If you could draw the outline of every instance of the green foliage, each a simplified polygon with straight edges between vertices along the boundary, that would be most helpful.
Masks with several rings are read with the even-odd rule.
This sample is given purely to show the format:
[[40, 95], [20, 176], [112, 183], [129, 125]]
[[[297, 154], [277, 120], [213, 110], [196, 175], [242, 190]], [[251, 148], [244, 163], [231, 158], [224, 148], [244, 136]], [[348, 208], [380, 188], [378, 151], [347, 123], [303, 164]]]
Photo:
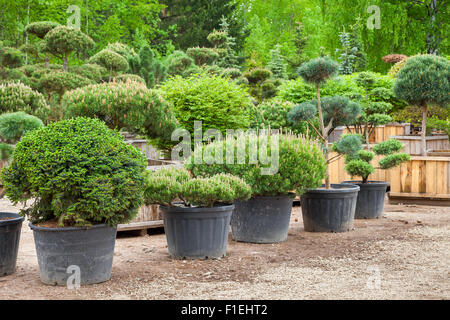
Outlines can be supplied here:
[[334, 61], [329, 58], [325, 57], [320, 57], [303, 64], [299, 68], [297, 72], [299, 76], [301, 76], [306, 82], [318, 85], [325, 83], [328, 79], [335, 75], [338, 69], [338, 64]]
[[399, 141], [394, 139], [390, 139], [377, 144], [373, 149], [374, 153], [378, 155], [390, 155], [398, 152], [404, 147], [402, 143]]
[[179, 76], [170, 79], [163, 84], [161, 89], [165, 98], [171, 103], [172, 109], [181, 127], [194, 134], [194, 121], [202, 121], [203, 130], [212, 129], [216, 129], [224, 133], [229, 129], [247, 128], [250, 124], [249, 119], [249, 109], [251, 105], [251, 100], [245, 89], [234, 82], [219, 76], [212, 75], [205, 73], [187, 78], [182, 78]]
[[176, 121], [169, 109], [169, 104], [162, 96], [159, 91], [146, 88], [145, 84], [135, 82], [117, 83], [107, 83], [92, 85], [67, 92], [63, 97], [61, 104], [66, 108], [65, 113], [67, 118], [74, 117], [85, 117], [98, 118], [106, 123], [110, 128], [119, 129], [123, 128], [130, 132], [144, 135], [151, 139], [158, 139], [154, 141], [155, 146], [159, 146], [159, 139], [170, 141], [172, 131], [176, 128]]
[[169, 75], [174, 76], [178, 75], [183, 77], [187, 77], [198, 72], [199, 68], [194, 64], [194, 60], [190, 57], [183, 51], [176, 50], [166, 58], [167, 71]]
[[0, 116], [0, 137], [2, 141], [11, 144], [17, 143], [24, 134], [30, 131], [43, 127], [43, 123], [40, 119], [34, 116], [30, 115], [23, 112], [16, 112], [14, 113], [5, 113]]
[[130, 221], [143, 203], [144, 175], [146, 160], [139, 150], [125, 143], [121, 135], [109, 129], [98, 119], [78, 118], [53, 123], [46, 127], [32, 131], [25, 135], [16, 147], [11, 165], [2, 171], [2, 181], [8, 198], [16, 204], [32, 198], [36, 200], [29, 208], [21, 210], [21, 214], [25, 215], [34, 223], [52, 220], [57, 220], [61, 226], [88, 226], [93, 224], [106, 223], [112, 226]]
[[432, 117], [427, 120], [428, 125], [426, 126], [430, 129], [435, 129], [440, 131], [444, 131], [449, 137], [450, 135], [450, 120], [446, 119], [447, 120], [442, 120], [435, 117]]
[[[213, 176], [220, 173], [228, 173], [242, 178], [252, 189], [253, 196], [269, 196], [284, 195], [294, 191], [301, 195], [308, 189], [320, 186], [325, 175], [326, 162], [320, 147], [313, 141], [301, 136], [288, 135], [272, 136], [242, 135], [221, 141], [217, 141], [196, 150], [194, 156], [186, 161], [186, 167], [196, 176]], [[268, 165], [263, 163], [264, 159], [260, 154], [259, 162], [255, 163], [251, 161], [251, 157], [262, 152], [260, 148], [264, 148]], [[242, 163], [237, 156], [231, 164], [226, 161], [227, 151], [232, 150], [233, 155], [242, 154]], [[270, 157], [278, 159], [278, 168], [270, 168]], [[203, 161], [199, 164], [195, 160], [199, 155], [203, 155]], [[216, 154], [221, 164], [215, 163]], [[261, 169], [266, 168], [266, 173]], [[278, 145], [276, 142], [279, 137]]]
[[136, 56], [136, 54], [135, 50], [131, 47], [123, 43], [117, 42], [113, 43], [109, 43], [104, 49], [112, 51], [120, 55], [126, 59], [128, 60], [128, 58], [135, 56]]
[[5, 143], [1, 142], [3, 143], [0, 143], [0, 161], [8, 161], [11, 159], [11, 155], [12, 157], [14, 151], [14, 147], [9, 144]]
[[46, 74], [41, 77], [38, 83], [39, 92], [43, 92], [49, 95], [54, 94], [58, 94], [60, 98], [66, 91], [71, 90], [93, 84], [94, 82], [89, 79], [74, 73], [68, 72], [51, 72]]
[[26, 26], [24, 31], [28, 33], [32, 34], [41, 39], [45, 37], [47, 33], [58, 26], [59, 26], [59, 24], [55, 22], [51, 21], [37, 21], [39, 22], [34, 22], [29, 24]]
[[293, 103], [279, 99], [274, 99], [265, 101], [258, 105], [252, 106], [251, 111], [251, 128], [262, 129], [277, 129], [290, 130], [296, 133], [300, 133], [306, 131], [303, 125], [298, 125], [294, 126], [289, 123], [287, 118], [287, 114], [293, 107]]
[[40, 93], [21, 83], [8, 83], [0, 86], [0, 113], [22, 111], [38, 117], [44, 121], [46, 118], [47, 112], [49, 107], [44, 97]]
[[149, 88], [152, 88], [161, 83], [166, 79], [167, 75], [167, 69], [165, 65], [156, 57], [152, 49], [147, 45], [146, 45], [141, 48], [139, 55], [132, 56], [129, 60], [130, 69], [131, 73], [138, 75], [145, 80], [146, 83]]
[[392, 168], [397, 166], [403, 162], [410, 160], [410, 156], [408, 154], [398, 153], [403, 147], [402, 143], [396, 140], [392, 139], [377, 144], [373, 149], [374, 152], [367, 151], [362, 149], [362, 135], [348, 134], [342, 137], [341, 140], [333, 144], [332, 150], [340, 154], [344, 154], [346, 157], [346, 165], [345, 170], [352, 176], [357, 176], [361, 177], [363, 183], [367, 183], [369, 175], [373, 173], [375, 169], [371, 163], [375, 155], [385, 155], [385, 157], [378, 161], [379, 168], [384, 170]]
[[127, 61], [124, 57], [119, 54], [107, 49], [103, 49], [89, 59], [89, 63], [96, 64], [100, 65], [106, 69], [110, 72], [110, 80], [112, 79], [113, 75], [119, 72], [127, 70], [129, 66]]
[[271, 80], [272, 74], [270, 70], [263, 68], [257, 67], [247, 71], [243, 73], [243, 77], [247, 79], [249, 87], [250, 94], [254, 97], [260, 102], [265, 99], [269, 99], [273, 97], [277, 94], [278, 90], [278, 83]]
[[79, 75], [85, 78], [87, 78], [95, 82], [96, 83], [100, 83], [105, 76], [108, 75], [108, 71], [104, 67], [97, 64], [91, 64], [87, 63], [82, 65], [69, 67], [68, 71]]
[[4, 67], [11, 68], [17, 68], [21, 66], [24, 62], [24, 54], [19, 50], [15, 48], [8, 47], [4, 47], [0, 46], [0, 65]]
[[238, 78], [242, 77], [242, 73], [239, 69], [235, 68], [226, 68], [222, 70], [221, 75], [226, 78], [234, 79], [238, 79]]
[[146, 84], [145, 80], [141, 77], [139, 75], [133, 74], [123, 74], [116, 76], [114, 79], [114, 81], [119, 82], [136, 82], [144, 84]]
[[372, 72], [361, 72], [357, 74], [357, 75], [354, 79], [355, 83], [366, 90], [370, 90], [375, 85], [376, 81], [376, 74]]
[[450, 65], [449, 61], [442, 57], [431, 55], [422, 55], [408, 59], [405, 65], [400, 71], [397, 76], [394, 87], [394, 92], [397, 97], [404, 100], [413, 105], [422, 106], [426, 104], [435, 104], [444, 107], [448, 107], [450, 100], [449, 91], [450, 93]]
[[341, 62], [339, 66], [339, 72], [342, 74], [352, 74], [356, 69], [356, 58], [357, 58], [356, 54], [358, 53], [359, 49], [358, 47], [352, 45], [351, 40], [351, 34], [344, 31], [339, 34], [339, 38], [342, 45], [342, 50], [337, 49], [336, 51], [340, 53], [339, 59]]
[[49, 31], [45, 36], [46, 49], [56, 56], [64, 59], [64, 69], [67, 70], [67, 66], [68, 64], [67, 60], [70, 53], [74, 51], [80, 53], [84, 52], [88, 49], [92, 48], [95, 44], [93, 40], [88, 36], [79, 30], [70, 27], [64, 26], [57, 26]]
[[399, 153], [395, 154], [391, 154], [379, 161], [379, 165], [381, 169], [389, 169], [395, 167], [399, 165], [403, 162], [411, 160], [410, 159], [410, 155], [408, 154], [402, 153]]
[[188, 56], [192, 58], [197, 66], [211, 65], [219, 58], [219, 54], [215, 50], [211, 48], [199, 47], [195, 47], [191, 48], [188, 48], [186, 52]]
[[232, 203], [236, 200], [247, 200], [251, 194], [251, 189], [242, 179], [226, 174], [219, 174], [209, 178], [192, 178], [186, 169], [180, 169], [168, 168], [149, 173], [148, 176], [144, 196], [147, 204], [160, 204], [168, 206], [173, 206], [173, 202], [181, 198], [186, 206], [213, 207], [215, 203]]
[[268, 64], [267, 68], [271, 71], [274, 78], [279, 79], [287, 79], [286, 64], [283, 57], [280, 52], [280, 45], [276, 45], [274, 49], [272, 50], [271, 51], [271, 58]]

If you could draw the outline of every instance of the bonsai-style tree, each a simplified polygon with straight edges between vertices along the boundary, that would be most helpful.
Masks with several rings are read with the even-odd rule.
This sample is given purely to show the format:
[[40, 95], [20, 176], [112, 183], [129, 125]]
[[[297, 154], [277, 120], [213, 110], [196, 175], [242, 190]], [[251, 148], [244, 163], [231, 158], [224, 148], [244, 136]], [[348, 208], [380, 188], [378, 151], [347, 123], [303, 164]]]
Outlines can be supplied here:
[[198, 47], [194, 47], [192, 48], [188, 48], [186, 52], [188, 56], [190, 56], [194, 61], [197, 66], [211, 65], [214, 64], [219, 57], [219, 54], [212, 48]]
[[[28, 24], [25, 28], [25, 32], [26, 32], [33, 35], [42, 40], [44, 39], [48, 32], [59, 26], [59, 24], [55, 22], [49, 21], [38, 21], [40, 22], [35, 22]], [[45, 56], [43, 59], [45, 63], [45, 67], [49, 67], [49, 51], [45, 50], [47, 48], [45, 45], [41, 45], [37, 47], [41, 49], [45, 52]]]
[[131, 56], [128, 61], [130, 68], [130, 72], [139, 76], [144, 79], [148, 87], [152, 88], [159, 84], [165, 80], [167, 76], [167, 68], [155, 55], [152, 49], [147, 44], [140, 49], [139, 55]]
[[394, 94], [399, 98], [404, 100], [413, 105], [422, 107], [422, 141], [421, 152], [424, 157], [427, 153], [426, 144], [426, 124], [428, 109], [429, 105], [436, 105], [444, 108], [448, 108], [450, 104], [450, 64], [448, 60], [442, 57], [431, 55], [420, 55], [408, 59], [404, 66], [398, 74], [394, 86]]
[[384, 125], [392, 121], [392, 117], [387, 114], [392, 108], [392, 104], [381, 101], [369, 101], [369, 96], [374, 96], [383, 95], [387, 89], [383, 88], [379, 88], [373, 89], [376, 82], [376, 75], [371, 72], [361, 72], [354, 80], [359, 87], [364, 88], [365, 94], [365, 104], [363, 104], [363, 108], [361, 116], [353, 123], [348, 123], [347, 127], [352, 124], [355, 125], [355, 133], [360, 134], [364, 137], [366, 143], [369, 151], [370, 151], [370, 137], [377, 126]]
[[272, 72], [274, 78], [279, 79], [287, 79], [287, 73], [286, 71], [287, 65], [280, 51], [280, 45], [278, 44], [270, 51], [271, 57], [271, 58], [268, 65], [268, 69]]
[[126, 71], [129, 66], [127, 61], [124, 57], [113, 51], [106, 49], [104, 49], [99, 52], [90, 58], [89, 61], [91, 63], [97, 64], [106, 68], [109, 72], [109, 81], [110, 83], [115, 73], [122, 71]]
[[175, 201], [182, 200], [185, 207], [199, 206], [200, 207], [212, 207], [217, 203], [232, 203], [236, 200], [246, 200], [250, 198], [251, 192], [251, 187], [241, 179], [237, 177], [227, 174], [218, 174], [214, 176], [206, 178], [193, 178], [188, 170], [181, 168], [168, 168], [149, 173], [144, 194], [145, 204], [158, 204], [170, 207], [174, 206]]
[[362, 136], [353, 134], [347, 134], [342, 137], [341, 140], [333, 144], [332, 149], [334, 151], [345, 155], [346, 165], [345, 169], [352, 177], [355, 176], [361, 177], [363, 183], [367, 183], [369, 175], [373, 173], [375, 169], [371, 162], [376, 154], [386, 156], [378, 162], [380, 169], [386, 170], [397, 166], [403, 162], [410, 160], [410, 155], [398, 152], [403, 148], [403, 144], [397, 140], [393, 139], [388, 140], [375, 145], [372, 152], [362, 149]]
[[16, 204], [33, 198], [34, 202], [31, 206], [21, 211], [33, 223], [48, 221], [58, 221], [59, 226], [88, 226], [104, 223], [113, 226], [130, 221], [143, 203], [144, 173], [147, 163], [145, 156], [136, 148], [125, 143], [122, 136], [109, 128], [99, 119], [77, 118], [53, 123], [47, 126], [27, 133], [16, 146], [11, 165], [2, 171], [2, 182], [5, 188], [7, 197]]
[[60, 101], [65, 92], [71, 90], [81, 87], [93, 84], [95, 83], [92, 80], [71, 72], [63, 72], [53, 71], [42, 76], [39, 81], [38, 84], [39, 91], [43, 92], [47, 94], [49, 98], [54, 94], [58, 95], [57, 101]]
[[195, 64], [193, 59], [187, 55], [184, 51], [176, 50], [165, 59], [165, 63], [167, 66], [167, 71], [169, 75], [174, 76], [179, 75], [183, 77], [187, 77], [192, 74], [197, 73], [199, 68]]
[[43, 122], [38, 118], [34, 116], [27, 114], [23, 112], [17, 112], [13, 113], [5, 113], [0, 116], [0, 160], [4, 161], [8, 161], [12, 154], [14, 149], [14, 145], [18, 142], [23, 135], [29, 131], [43, 127]]
[[9, 47], [4, 47], [0, 46], [0, 66], [3, 68], [11, 68], [9, 69], [21, 67], [24, 61], [24, 57], [23, 53], [19, 50], [15, 48]]
[[[361, 108], [359, 104], [351, 101], [348, 98], [340, 96], [333, 97], [324, 97], [320, 104], [320, 112], [318, 112], [319, 108], [319, 104], [317, 101], [307, 102], [294, 106], [287, 116], [290, 122], [295, 124], [301, 121], [306, 121], [317, 134], [323, 145], [324, 154], [327, 158], [328, 152], [328, 138], [335, 127], [348, 123], [354, 122], [361, 115]], [[326, 187], [330, 189], [329, 171], [328, 164], [337, 159], [333, 157], [327, 160], [327, 172], [325, 180]], [[319, 128], [314, 124], [313, 120], [317, 115], [319, 113]], [[327, 124], [325, 128], [324, 122]]]
[[51, 30], [46, 34], [44, 38], [46, 46], [46, 50], [50, 51], [54, 55], [62, 59], [63, 59], [63, 70], [66, 71], [68, 70], [68, 59], [69, 55], [73, 52], [84, 52], [88, 49], [93, 47], [95, 43], [91, 38], [79, 30], [71, 27], [63, 26], [57, 26]]
[[261, 103], [264, 99], [269, 99], [275, 96], [277, 92], [276, 82], [272, 80], [272, 73], [269, 69], [259, 67], [255, 67], [243, 73], [243, 76], [247, 81], [250, 88], [249, 92], [253, 96]]

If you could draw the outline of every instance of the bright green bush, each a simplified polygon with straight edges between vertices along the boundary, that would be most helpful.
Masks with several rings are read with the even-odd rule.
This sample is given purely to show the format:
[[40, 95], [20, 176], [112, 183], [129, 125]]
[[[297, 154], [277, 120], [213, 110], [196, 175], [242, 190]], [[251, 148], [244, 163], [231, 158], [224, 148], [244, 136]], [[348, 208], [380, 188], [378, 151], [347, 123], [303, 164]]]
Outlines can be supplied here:
[[43, 122], [38, 118], [34, 116], [27, 114], [23, 112], [16, 112], [14, 113], [5, 113], [0, 116], [0, 137], [2, 141], [7, 143], [14, 144], [19, 141], [22, 136], [29, 131], [31, 131], [43, 127]]
[[59, 24], [55, 22], [49, 21], [37, 21], [39, 22], [35, 22], [28, 24], [25, 28], [25, 32], [32, 34], [41, 39], [45, 37], [47, 33], [58, 26], [59, 26]]
[[44, 97], [40, 93], [21, 83], [8, 83], [0, 86], [0, 113], [23, 111], [29, 114], [34, 115], [43, 120], [47, 118], [47, 113], [49, 108]]
[[232, 204], [236, 199], [244, 200], [249, 199], [251, 192], [250, 187], [242, 179], [226, 174], [219, 174], [209, 178], [192, 178], [186, 169], [179, 169], [169, 168], [150, 173], [148, 175], [144, 196], [147, 204], [159, 204], [169, 206], [174, 206], [173, 202], [179, 200], [183, 200], [185, 206], [213, 207], [217, 203], [225, 203]]
[[[307, 189], [319, 187], [325, 177], [326, 161], [320, 147], [314, 142], [304, 137], [291, 135], [280, 135], [278, 145], [273, 140], [279, 137], [255, 136], [250, 135], [227, 140], [217, 141], [197, 149], [192, 157], [186, 161], [186, 167], [196, 176], [205, 176], [210, 177], [221, 173], [225, 173], [240, 177], [251, 187], [253, 196], [268, 196], [285, 195], [291, 192], [304, 193]], [[252, 147], [257, 145], [259, 154], [267, 141], [267, 164], [264, 164], [260, 156], [257, 164], [251, 161]], [[226, 155], [228, 147], [237, 155], [240, 149], [245, 147], [242, 165], [238, 163], [239, 158], [234, 160], [233, 164], [227, 163]], [[204, 157], [202, 163], [196, 163], [195, 158], [201, 153]], [[222, 160], [222, 164], [215, 162], [216, 152], [223, 152], [216, 155]], [[276, 164], [270, 161], [278, 158], [278, 168], [271, 166]], [[266, 171], [262, 171], [264, 167]]]
[[65, 117], [83, 117], [98, 118], [106, 123], [110, 128], [121, 129], [125, 129], [130, 132], [144, 135], [153, 141], [157, 147], [162, 145], [164, 141], [170, 141], [172, 132], [176, 128], [177, 124], [175, 119], [172, 113], [169, 109], [169, 104], [162, 96], [158, 90], [148, 89], [143, 83], [133, 82], [125, 82], [116, 83], [112, 82], [87, 86], [82, 88], [66, 92], [62, 99], [61, 103], [65, 108]]
[[244, 88], [238, 85], [234, 82], [219, 76], [203, 73], [186, 79], [178, 76], [165, 82], [161, 88], [164, 96], [172, 105], [172, 109], [182, 128], [187, 129], [193, 136], [194, 130], [194, 121], [202, 121], [203, 130], [212, 129], [216, 129], [224, 133], [229, 129], [248, 128], [249, 124], [249, 109], [251, 105], [251, 99]]
[[20, 67], [24, 63], [25, 57], [23, 53], [19, 50], [15, 48], [7, 47], [0, 47], [0, 65], [4, 67], [11, 68], [16, 68]]
[[121, 135], [109, 129], [98, 119], [78, 118], [53, 123], [46, 127], [32, 131], [25, 135], [16, 147], [11, 165], [2, 171], [2, 181], [8, 198], [16, 204], [33, 198], [35, 200], [29, 208], [21, 210], [21, 214], [25, 215], [34, 223], [52, 220], [57, 220], [61, 226], [86, 226], [102, 223], [106, 223], [112, 226], [131, 220], [143, 203], [144, 173], [147, 162], [144, 155], [140, 151], [124, 142]]
[[194, 60], [190, 57], [184, 52], [179, 50], [176, 50], [166, 58], [165, 63], [167, 66], [167, 71], [170, 76], [176, 76], [178, 75], [183, 77], [187, 77], [198, 72], [199, 71], [199, 67], [195, 65]]
[[192, 48], [188, 48], [186, 52], [187, 55], [193, 59], [195, 64], [198, 66], [208, 65], [212, 65], [219, 57], [219, 55], [215, 50], [211, 48], [199, 47], [196, 47]]

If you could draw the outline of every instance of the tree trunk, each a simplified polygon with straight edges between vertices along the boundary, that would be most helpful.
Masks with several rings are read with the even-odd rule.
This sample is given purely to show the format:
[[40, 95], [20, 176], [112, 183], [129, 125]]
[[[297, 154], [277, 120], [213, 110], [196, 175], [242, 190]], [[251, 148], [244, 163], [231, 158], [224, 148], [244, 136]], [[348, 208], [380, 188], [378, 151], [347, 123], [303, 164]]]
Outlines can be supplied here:
[[[367, 146], [367, 150], [370, 151], [369, 131], [369, 123], [366, 123], [365, 126], [365, 138]], [[369, 103], [368, 90], [366, 87], [366, 98], [367, 110], [369, 110]]]
[[[321, 104], [320, 93], [319, 85], [317, 83], [316, 88], [316, 89], [318, 104], [318, 109], [319, 119], [320, 129], [322, 133], [322, 137], [323, 137], [322, 141], [324, 145], [325, 150], [327, 150], [328, 144], [328, 134], [325, 129], [323, 115]], [[330, 189], [329, 168], [328, 164], [327, 163], [326, 170], [326, 175], [325, 184], [327, 189]], [[325, 151], [325, 158], [328, 158], [328, 153], [329, 152]]]
[[66, 54], [64, 58], [63, 65], [63, 69], [66, 73], [68, 70], [68, 54]]
[[45, 61], [45, 68], [49, 68], [49, 61], [50, 59], [48, 51], [46, 54]]
[[113, 72], [112, 67], [111, 65], [110, 69], [109, 82], [113, 81], [112, 80], [112, 76]]
[[426, 102], [424, 106], [423, 106], [422, 125], [421, 141], [422, 140], [421, 146], [421, 153], [424, 157], [425, 156], [427, 155], [426, 136], [426, 131], [427, 123], [426, 125], [427, 119], [427, 115], [428, 107]]

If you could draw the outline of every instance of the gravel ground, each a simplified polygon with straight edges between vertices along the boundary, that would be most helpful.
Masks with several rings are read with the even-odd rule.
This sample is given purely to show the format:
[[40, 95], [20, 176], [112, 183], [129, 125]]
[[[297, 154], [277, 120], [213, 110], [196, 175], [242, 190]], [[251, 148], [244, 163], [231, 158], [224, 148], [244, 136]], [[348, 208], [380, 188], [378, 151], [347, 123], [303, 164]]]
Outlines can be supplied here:
[[[24, 222], [16, 273], [0, 279], [0, 299], [450, 299], [450, 208], [407, 205], [386, 205], [385, 216], [378, 220], [357, 220], [353, 231], [340, 234], [306, 233], [303, 229], [300, 207], [294, 207], [288, 240], [280, 244], [259, 245], [240, 243], [230, 240], [227, 256], [219, 260], [191, 261], [173, 260], [169, 257], [164, 234], [160, 232], [144, 236], [119, 234], [116, 244], [112, 280], [101, 284], [85, 286], [77, 290], [45, 285], [40, 282], [32, 232]], [[18, 212], [19, 208], [4, 199], [0, 203], [0, 211]]]

